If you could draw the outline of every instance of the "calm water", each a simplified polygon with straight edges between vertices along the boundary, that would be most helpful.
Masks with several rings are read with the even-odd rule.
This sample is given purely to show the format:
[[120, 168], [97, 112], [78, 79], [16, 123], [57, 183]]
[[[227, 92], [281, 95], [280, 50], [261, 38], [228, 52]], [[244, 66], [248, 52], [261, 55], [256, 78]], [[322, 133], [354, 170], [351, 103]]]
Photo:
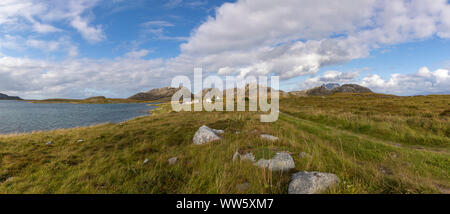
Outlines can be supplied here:
[[16, 101], [0, 101], [0, 134], [11, 133], [17, 133], [64, 128], [70, 128], [82, 126], [86, 126], [108, 122], [116, 123], [128, 120], [139, 116], [148, 115], [149, 109], [156, 108], [145, 104], [58, 104], [38, 104]]

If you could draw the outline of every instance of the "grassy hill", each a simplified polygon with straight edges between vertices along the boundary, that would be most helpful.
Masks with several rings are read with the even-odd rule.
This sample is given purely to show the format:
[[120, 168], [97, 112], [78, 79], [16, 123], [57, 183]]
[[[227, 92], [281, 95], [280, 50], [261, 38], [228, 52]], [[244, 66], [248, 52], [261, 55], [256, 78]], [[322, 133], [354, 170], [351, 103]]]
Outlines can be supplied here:
[[[403, 97], [374, 94], [336, 94], [328, 97], [288, 97], [280, 99], [280, 119], [274, 123], [260, 123], [258, 112], [171, 112], [169, 104], [163, 104], [150, 116], [138, 118], [118, 124], [106, 124], [90, 127], [15, 135], [0, 135], [0, 193], [286, 193], [290, 177], [289, 173], [272, 172], [258, 168], [245, 161], [231, 161], [236, 150], [253, 152], [257, 158], [270, 158], [278, 151], [289, 151], [294, 159], [297, 171], [315, 171], [335, 173], [342, 182], [324, 193], [450, 193], [450, 128], [449, 123], [450, 95], [435, 96]], [[193, 145], [192, 139], [198, 128], [203, 125], [226, 130], [222, 140], [201, 146]], [[276, 142], [264, 141], [258, 135], [262, 133], [270, 134], [281, 138]], [[167, 160], [172, 157], [178, 157], [178, 163], [170, 165]], [[250, 184], [248, 188], [241, 188], [244, 183]], [[303, 151], [307, 156], [299, 156]], [[54, 144], [46, 145], [50, 140]]]

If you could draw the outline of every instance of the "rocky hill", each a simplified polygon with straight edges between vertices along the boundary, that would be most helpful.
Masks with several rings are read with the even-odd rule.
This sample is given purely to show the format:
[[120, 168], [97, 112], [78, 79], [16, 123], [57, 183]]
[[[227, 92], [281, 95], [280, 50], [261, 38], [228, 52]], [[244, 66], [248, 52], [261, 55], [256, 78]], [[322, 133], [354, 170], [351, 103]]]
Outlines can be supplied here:
[[15, 96], [9, 96], [5, 94], [0, 93], [0, 100], [23, 100], [19, 97]]
[[335, 93], [372, 93], [372, 91], [368, 88], [355, 84], [345, 84], [341, 86], [337, 84], [324, 84], [324, 85], [310, 89], [299, 91], [290, 92], [291, 95], [298, 96], [324, 96], [331, 95]]
[[166, 101], [170, 100], [175, 93], [181, 89], [182, 89], [182, 87], [176, 88], [169, 87], [166, 87], [162, 88], [157, 88], [146, 92], [142, 92], [134, 95], [128, 98], [129, 99], [147, 101], [152, 101], [159, 100]]

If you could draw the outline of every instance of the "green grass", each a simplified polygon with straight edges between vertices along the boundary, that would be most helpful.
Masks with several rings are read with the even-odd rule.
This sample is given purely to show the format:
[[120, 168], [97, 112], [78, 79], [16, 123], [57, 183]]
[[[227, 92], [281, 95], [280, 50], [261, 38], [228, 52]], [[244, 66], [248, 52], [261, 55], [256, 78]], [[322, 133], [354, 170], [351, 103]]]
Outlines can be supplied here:
[[[334, 95], [324, 99], [319, 97], [284, 98], [280, 101], [282, 114], [276, 123], [261, 123], [257, 112], [171, 112], [169, 104], [160, 104], [151, 116], [142, 117], [118, 124], [106, 124], [90, 127], [15, 135], [0, 135], [0, 193], [269, 193], [286, 193], [291, 173], [273, 173], [256, 167], [245, 161], [231, 161], [235, 151], [251, 151], [259, 158], [270, 158], [278, 151], [289, 151], [297, 164], [294, 172], [303, 170], [335, 173], [341, 180], [338, 186], [328, 190], [324, 193], [450, 193], [450, 164], [448, 126], [448, 116], [439, 115], [449, 108], [449, 96], [413, 97], [396, 97], [392, 98], [345, 95]], [[200, 146], [191, 144], [196, 130], [202, 125], [226, 130], [222, 140]], [[280, 137], [278, 142], [265, 141], [259, 138], [261, 132]], [[179, 161], [174, 165], [169, 165], [167, 159], [177, 156]], [[238, 185], [246, 182], [250, 183], [250, 188], [246, 190], [239, 189]], [[300, 157], [299, 152], [307, 152], [310, 156]], [[77, 139], [84, 139], [83, 143], [77, 143]], [[53, 141], [53, 145], [44, 145], [49, 141]], [[146, 164], [142, 164], [145, 159], [151, 160]], [[427, 125], [417, 125], [421, 121]]]

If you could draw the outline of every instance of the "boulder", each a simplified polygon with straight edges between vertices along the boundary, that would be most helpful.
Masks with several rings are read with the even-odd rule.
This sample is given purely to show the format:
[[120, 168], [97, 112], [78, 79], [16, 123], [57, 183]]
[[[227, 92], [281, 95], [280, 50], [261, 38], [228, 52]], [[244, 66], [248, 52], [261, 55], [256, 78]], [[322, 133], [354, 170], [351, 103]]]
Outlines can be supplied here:
[[212, 129], [204, 125], [205, 126], [200, 127], [196, 133], [195, 134], [193, 139], [193, 143], [197, 145], [201, 145], [207, 143], [218, 140], [222, 139], [221, 138], [219, 135], [224, 133], [223, 130], [218, 130]]
[[279, 138], [271, 135], [265, 134], [261, 134], [260, 137], [267, 140], [271, 141], [275, 141], [279, 140]]
[[319, 193], [326, 190], [332, 186], [339, 183], [339, 179], [336, 175], [331, 173], [311, 172], [302, 171], [292, 175], [288, 190], [288, 194], [314, 194]]
[[267, 168], [272, 171], [280, 171], [285, 172], [295, 168], [295, 164], [293, 159], [289, 153], [287, 152], [278, 152], [273, 158], [269, 160], [263, 159], [257, 160], [259, 161], [254, 164], [257, 166], [261, 168]]

